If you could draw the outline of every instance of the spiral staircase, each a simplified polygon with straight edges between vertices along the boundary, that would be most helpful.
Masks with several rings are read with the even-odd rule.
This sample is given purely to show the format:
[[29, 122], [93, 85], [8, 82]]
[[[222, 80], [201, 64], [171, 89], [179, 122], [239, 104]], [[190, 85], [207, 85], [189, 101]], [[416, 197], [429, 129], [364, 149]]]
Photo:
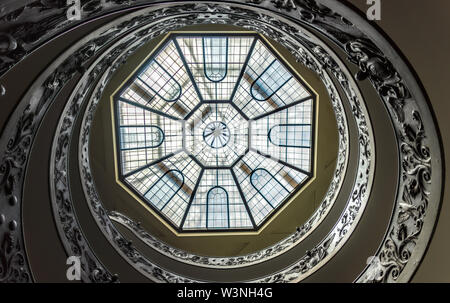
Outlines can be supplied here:
[[[76, 257], [80, 263], [81, 282], [339, 282], [372, 283], [410, 282], [421, 265], [432, 239], [444, 199], [444, 145], [433, 108], [439, 108], [393, 41], [374, 23], [348, 2], [333, 0], [164, 1], [81, 0], [79, 19], [67, 18], [75, 6], [56, 0], [25, 0], [0, 3], [0, 123], [0, 282], [67, 282], [68, 257]], [[197, 76], [209, 71], [193, 69], [187, 53], [190, 44], [182, 38], [213, 39], [211, 44], [236, 39], [250, 40], [231, 85], [236, 89], [226, 101], [206, 98]], [[154, 65], [164, 66], [165, 52], [171, 42], [178, 53], [180, 78], [168, 74], [166, 84], [184, 78], [179, 91], [156, 91], [154, 86], [139, 78]], [[273, 91], [255, 75], [246, 70], [259, 62], [251, 51], [253, 38], [281, 65], [271, 71], [291, 75]], [[287, 144], [274, 144], [269, 128], [258, 122], [278, 118], [287, 110], [295, 112], [270, 130], [287, 133], [288, 125], [303, 125], [302, 151]], [[152, 152], [162, 146], [171, 150], [128, 168], [128, 150]], [[130, 125], [151, 132], [152, 143], [128, 142], [121, 129]], [[171, 137], [167, 119], [180, 121], [180, 153], [166, 146]], [[212, 194], [227, 205], [227, 213], [214, 221], [204, 209], [219, 209], [209, 205]], [[256, 116], [239, 99], [239, 88], [253, 96], [252, 102], [264, 109]], [[219, 86], [235, 72], [231, 68], [226, 76], [220, 68], [205, 81]], [[158, 123], [138, 125], [138, 110]], [[124, 106], [135, 114], [133, 123], [126, 126]], [[266, 213], [254, 211], [265, 201], [273, 207]], [[159, 103], [138, 103], [153, 92]], [[282, 86], [294, 80], [293, 88], [281, 97]], [[139, 96], [130, 101], [129, 87]], [[310, 115], [302, 121], [299, 108]], [[225, 156], [242, 149], [236, 158]], [[221, 173], [221, 181], [208, 181]], [[204, 61], [207, 52], [203, 39]], [[164, 211], [167, 203], [173, 212]]]

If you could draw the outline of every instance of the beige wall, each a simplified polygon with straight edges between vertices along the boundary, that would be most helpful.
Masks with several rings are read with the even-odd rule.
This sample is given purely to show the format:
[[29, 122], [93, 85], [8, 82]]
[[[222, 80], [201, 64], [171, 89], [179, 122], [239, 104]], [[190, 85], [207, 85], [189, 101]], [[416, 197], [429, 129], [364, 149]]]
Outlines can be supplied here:
[[[390, 37], [397, 45], [408, 59], [422, 81], [430, 99], [440, 127], [447, 163], [446, 167], [449, 171], [450, 131], [450, 98], [448, 91], [450, 84], [450, 64], [448, 58], [450, 51], [450, 0], [381, 0], [382, 9], [381, 18], [377, 23]], [[438, 224], [429, 249], [412, 282], [450, 282], [450, 193], [445, 190], [442, 208]], [[367, 10], [366, 0], [347, 0], [363, 11]], [[450, 186], [448, 176], [445, 183], [445, 189]]]

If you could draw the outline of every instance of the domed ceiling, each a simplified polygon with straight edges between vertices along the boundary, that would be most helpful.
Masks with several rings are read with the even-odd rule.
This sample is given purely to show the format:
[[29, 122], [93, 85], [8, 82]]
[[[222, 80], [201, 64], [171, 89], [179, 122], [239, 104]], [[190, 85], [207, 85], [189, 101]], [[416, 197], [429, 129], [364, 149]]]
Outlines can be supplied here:
[[114, 95], [117, 139], [117, 157], [120, 175], [119, 179], [174, 227], [177, 231], [228, 230], [256, 230], [313, 176], [315, 105], [316, 95], [291, 67], [277, 53], [263, 37], [253, 33], [215, 33], [185, 33], [169, 34], [155, 51]]

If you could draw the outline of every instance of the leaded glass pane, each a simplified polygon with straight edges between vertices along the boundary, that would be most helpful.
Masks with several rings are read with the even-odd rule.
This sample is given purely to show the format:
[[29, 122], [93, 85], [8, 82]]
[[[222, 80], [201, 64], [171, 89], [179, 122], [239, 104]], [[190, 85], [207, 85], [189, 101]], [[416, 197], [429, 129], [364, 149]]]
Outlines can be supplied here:
[[311, 125], [307, 124], [280, 124], [272, 127], [269, 131], [269, 139], [271, 143], [279, 146], [290, 147], [299, 147], [297, 148], [306, 147], [310, 147], [311, 141]]
[[228, 58], [228, 37], [203, 37], [203, 49], [204, 63], [205, 75], [210, 81], [215, 82], [219, 82], [225, 79], [227, 74]]
[[224, 188], [218, 187], [214, 187], [210, 189], [207, 195], [207, 211], [208, 217], [207, 224], [207, 228], [229, 228], [229, 219], [228, 215], [229, 211], [228, 202], [228, 195]]
[[149, 190], [144, 196], [148, 199], [147, 200], [160, 210], [163, 209], [181, 187], [184, 182], [184, 178], [181, 172], [172, 170], [165, 173]]
[[275, 59], [258, 77], [253, 83], [251, 87], [251, 91], [253, 98], [259, 101], [265, 101], [270, 98], [285, 84], [289, 81], [292, 77], [288, 71], [283, 67], [279, 61]]
[[161, 66], [155, 58], [150, 64], [147, 70], [137, 78], [146, 86], [159, 96], [164, 100], [168, 102], [172, 102], [177, 100], [181, 95], [182, 90], [180, 85], [168, 71]]
[[257, 169], [252, 172], [251, 179], [251, 183], [259, 192], [264, 199], [274, 208], [281, 202], [288, 193], [288, 191], [283, 187], [281, 183], [276, 180], [266, 169]]
[[163, 141], [164, 139], [164, 134], [161, 128], [157, 126], [148, 126], [141, 125], [137, 126], [124, 126], [120, 127], [121, 137], [121, 150], [131, 149], [152, 148], [158, 147]]

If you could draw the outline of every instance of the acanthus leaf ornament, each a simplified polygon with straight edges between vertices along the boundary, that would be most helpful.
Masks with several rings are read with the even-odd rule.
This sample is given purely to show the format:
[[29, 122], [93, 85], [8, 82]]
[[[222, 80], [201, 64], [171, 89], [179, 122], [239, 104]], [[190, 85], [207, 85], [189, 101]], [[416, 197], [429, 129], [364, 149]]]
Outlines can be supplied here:
[[355, 77], [361, 81], [367, 78], [371, 81], [382, 99], [390, 106], [398, 125], [397, 135], [400, 142], [400, 150], [403, 156], [401, 160], [401, 185], [399, 204], [395, 221], [398, 226], [393, 226], [384, 244], [378, 253], [381, 261], [375, 269], [378, 273], [371, 272], [365, 276], [375, 276], [374, 280], [365, 280], [369, 282], [381, 282], [396, 281], [410, 258], [424, 223], [424, 217], [429, 201], [429, 188], [431, 180], [431, 161], [429, 148], [424, 143], [426, 136], [420, 112], [416, 110], [408, 112], [406, 108], [410, 105], [412, 97], [398, 73], [386, 57], [369, 41], [361, 39], [357, 39], [346, 43], [345, 48], [349, 55], [349, 60], [358, 65], [360, 70]]
[[275, 7], [283, 9], [287, 11], [296, 10], [297, 8], [296, 3], [295, 5], [295, 0], [271, 0], [271, 1], [275, 6]]

